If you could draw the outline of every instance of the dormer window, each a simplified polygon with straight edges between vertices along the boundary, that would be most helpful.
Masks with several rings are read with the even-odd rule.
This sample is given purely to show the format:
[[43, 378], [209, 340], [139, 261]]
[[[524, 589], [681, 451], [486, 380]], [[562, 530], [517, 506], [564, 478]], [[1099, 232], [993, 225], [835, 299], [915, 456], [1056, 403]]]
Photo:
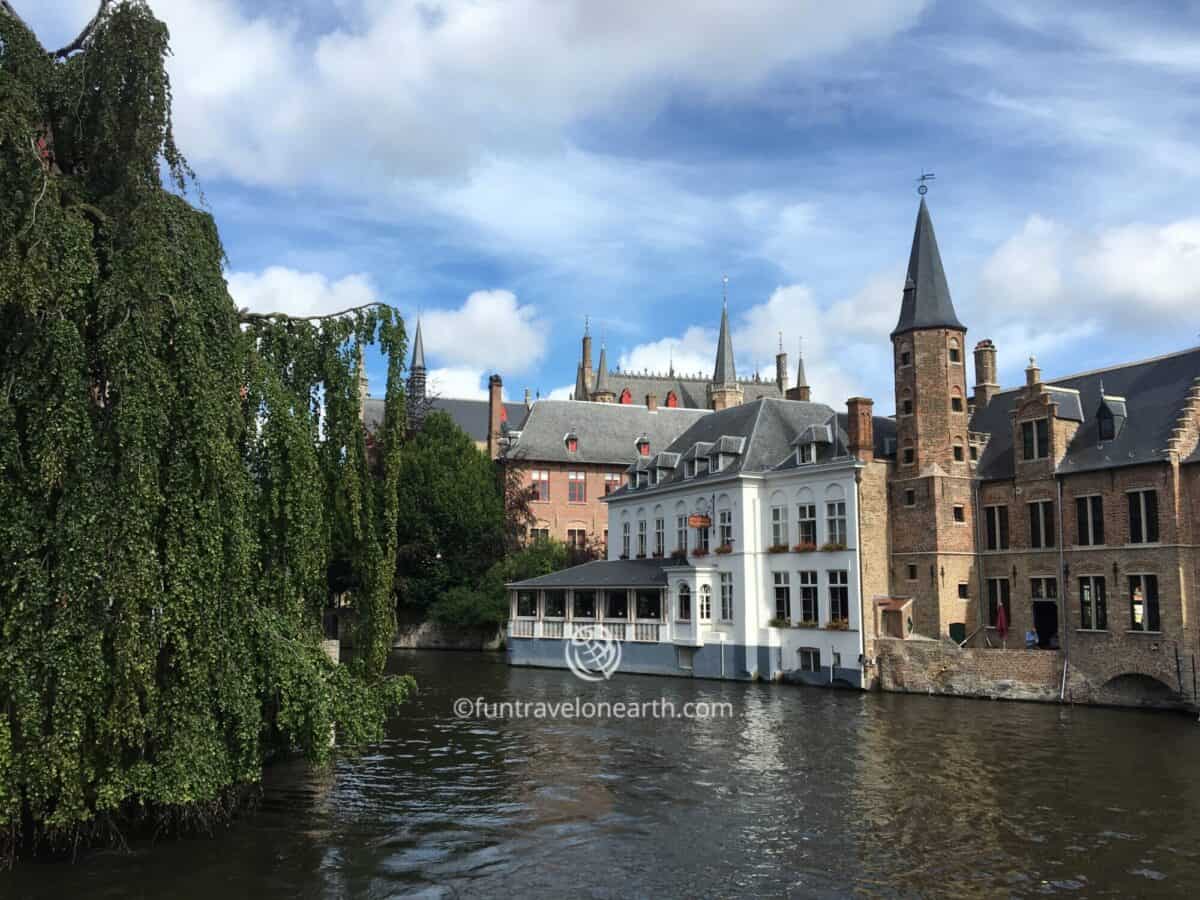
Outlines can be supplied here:
[[802, 444], [799, 448], [799, 460], [800, 464], [810, 464], [815, 463], [817, 454], [816, 453], [816, 444]]
[[696, 460], [688, 460], [685, 464], [685, 478], [693, 478], [696, 474]]
[[1111, 413], [1106, 408], [1102, 408], [1098, 415], [1099, 440], [1102, 442], [1115, 439], [1115, 425], [1114, 418]]
[[710, 472], [719, 472], [722, 468], [722, 464], [720, 455], [715, 455], [709, 458], [709, 468]]
[[650, 455], [650, 450], [651, 448], [649, 439], [646, 435], [642, 435], [637, 440], [636, 445], [639, 455], [645, 457]]
[[644, 470], [639, 470], [636, 474], [637, 481], [636, 482], [638, 488], [647, 486], [648, 480], [648, 473]]
[[579, 443], [577, 435], [573, 432], [569, 432], [564, 438], [564, 442], [566, 449], [569, 453], [574, 453], [578, 452]]

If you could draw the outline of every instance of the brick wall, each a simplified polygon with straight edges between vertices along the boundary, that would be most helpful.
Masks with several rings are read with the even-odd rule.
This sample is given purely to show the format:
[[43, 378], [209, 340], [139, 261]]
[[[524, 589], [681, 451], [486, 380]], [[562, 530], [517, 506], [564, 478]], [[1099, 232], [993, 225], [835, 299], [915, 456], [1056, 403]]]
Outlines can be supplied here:
[[[529, 508], [536, 519], [535, 527], [548, 529], [551, 537], [566, 542], [568, 530], [582, 528], [592, 537], [602, 541], [608, 520], [607, 505], [600, 500], [604, 495], [606, 473], [623, 474], [626, 466], [595, 464], [539, 463], [520, 467], [525, 483], [529, 483], [531, 470], [549, 471], [550, 492], [549, 501], [532, 501]], [[576, 503], [569, 500], [568, 472], [585, 472], [586, 502]]]
[[876, 644], [876, 668], [881, 688], [890, 691], [995, 698], [1048, 701], [1058, 701], [1063, 665], [1063, 654], [1051, 651], [959, 649], [948, 642], [881, 639]]

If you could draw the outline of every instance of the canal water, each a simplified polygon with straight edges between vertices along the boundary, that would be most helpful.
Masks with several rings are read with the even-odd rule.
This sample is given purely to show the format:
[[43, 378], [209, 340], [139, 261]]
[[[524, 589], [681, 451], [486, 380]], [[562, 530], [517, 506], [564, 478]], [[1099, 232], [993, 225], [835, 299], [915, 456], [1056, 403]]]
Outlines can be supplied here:
[[[1039, 895], [1193, 895], [1200, 884], [1200, 728], [1189, 718], [1162, 714], [620, 675], [601, 685], [584, 684], [565, 671], [507, 668], [501, 655], [412, 651], [396, 654], [392, 665], [419, 677], [422, 693], [391, 726], [384, 744], [323, 774], [292, 764], [271, 768], [260, 808], [211, 837], [135, 845], [127, 851], [90, 852], [73, 864], [28, 863], [0, 876], [0, 895], [37, 898], [552, 897]], [[455, 698], [551, 702], [572, 700], [729, 702], [733, 718], [684, 721], [459, 719], [451, 711]]]

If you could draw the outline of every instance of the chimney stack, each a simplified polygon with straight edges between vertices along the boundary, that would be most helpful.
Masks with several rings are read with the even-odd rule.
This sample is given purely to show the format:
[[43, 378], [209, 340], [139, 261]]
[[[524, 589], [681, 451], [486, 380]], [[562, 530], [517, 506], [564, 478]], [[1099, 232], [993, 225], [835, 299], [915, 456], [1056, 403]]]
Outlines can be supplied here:
[[1029, 364], [1026, 369], [1026, 382], [1028, 387], [1036, 387], [1040, 385], [1041, 381], [1041, 371], [1037, 364], [1035, 356], [1029, 356]]
[[976, 409], [983, 409], [999, 391], [997, 368], [997, 351], [993, 342], [988, 338], [977, 343], [974, 353], [976, 381], [973, 400]]
[[489, 401], [488, 412], [489, 416], [488, 449], [489, 456], [494, 460], [500, 457], [500, 448], [501, 428], [504, 408], [502, 402], [502, 380], [500, 375], [494, 373], [489, 379]]
[[656, 394], [652, 393], [646, 395], [645, 400], [645, 405], [649, 411], [657, 411], [658, 407], [658, 398]]
[[873, 400], [863, 397], [853, 397], [847, 400], [847, 422], [848, 448], [851, 455], [864, 462], [871, 462], [874, 458], [873, 417]]

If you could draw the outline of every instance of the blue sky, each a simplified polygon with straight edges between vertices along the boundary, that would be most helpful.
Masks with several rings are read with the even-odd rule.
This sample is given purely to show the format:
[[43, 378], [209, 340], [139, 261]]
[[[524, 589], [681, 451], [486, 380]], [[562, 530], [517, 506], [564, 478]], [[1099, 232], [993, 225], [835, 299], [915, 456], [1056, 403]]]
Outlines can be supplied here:
[[[444, 396], [482, 396], [487, 373], [499, 371], [512, 398], [528, 387], [547, 396], [573, 384], [584, 315], [608, 344], [610, 361], [637, 368], [711, 369], [725, 273], [739, 373], [772, 372], [779, 331], [793, 360], [801, 336], [814, 397], [835, 405], [860, 392], [892, 411], [888, 332], [895, 323], [917, 200], [914, 180], [923, 168], [938, 174], [928, 197], [954, 300], [971, 344], [987, 336], [998, 344], [1004, 384], [1016, 383], [1031, 352], [1049, 377], [1198, 344], [1200, 280], [1200, 8], [1196, 4], [934, 3], [917, 0], [818, 2], [466, 2], [151, 0], [172, 31], [176, 129], [227, 245], [230, 289], [239, 305], [313, 313], [379, 298], [422, 320], [432, 381]], [[95, 9], [91, 0], [15, 4], [49, 45], [67, 41]]]

